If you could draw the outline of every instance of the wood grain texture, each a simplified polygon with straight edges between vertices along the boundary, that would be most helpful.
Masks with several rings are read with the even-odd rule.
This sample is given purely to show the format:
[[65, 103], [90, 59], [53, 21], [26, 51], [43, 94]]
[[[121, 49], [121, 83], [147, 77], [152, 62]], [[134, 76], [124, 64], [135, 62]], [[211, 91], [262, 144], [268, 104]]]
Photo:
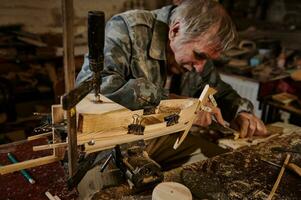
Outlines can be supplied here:
[[190, 191], [187, 187], [182, 184], [175, 182], [165, 182], [158, 184], [154, 189], [152, 193], [152, 200], [168, 200], [166, 199], [175, 200], [192, 200], [192, 195]]
[[16, 171], [18, 171], [22, 169], [26, 169], [34, 167], [51, 163], [61, 160], [58, 157], [51, 155], [52, 156], [48, 156], [35, 159], [25, 161], [8, 165], [4, 166], [5, 167], [0, 167], [0, 173], [1, 175], [9, 173]]

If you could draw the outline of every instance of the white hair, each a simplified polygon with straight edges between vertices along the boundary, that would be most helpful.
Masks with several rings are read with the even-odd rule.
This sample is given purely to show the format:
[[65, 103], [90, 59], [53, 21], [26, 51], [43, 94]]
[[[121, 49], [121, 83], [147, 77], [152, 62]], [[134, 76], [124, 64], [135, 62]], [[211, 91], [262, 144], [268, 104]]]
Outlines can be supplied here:
[[222, 6], [222, 5], [215, 1], [211, 0], [183, 0], [173, 11], [171, 15], [170, 21], [170, 25], [180, 21], [180, 31], [184, 33], [185, 38], [183, 38], [183, 42], [191, 40], [203, 35], [210, 32], [214, 34], [209, 34], [208, 44], [218, 45], [221, 51], [225, 50], [231, 47], [235, 41], [237, 33], [234, 25], [230, 17]]

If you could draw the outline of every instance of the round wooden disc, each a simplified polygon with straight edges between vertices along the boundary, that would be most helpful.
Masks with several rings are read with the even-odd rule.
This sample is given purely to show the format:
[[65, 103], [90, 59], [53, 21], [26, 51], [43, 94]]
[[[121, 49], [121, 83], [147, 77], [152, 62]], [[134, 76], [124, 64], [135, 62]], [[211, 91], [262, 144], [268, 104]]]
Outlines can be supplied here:
[[297, 70], [291, 74], [291, 78], [296, 81], [301, 81], [301, 70]]
[[192, 200], [192, 195], [189, 189], [185, 186], [179, 183], [175, 182], [164, 182], [162, 183], [161, 183], [154, 188], [152, 195], [152, 200]]

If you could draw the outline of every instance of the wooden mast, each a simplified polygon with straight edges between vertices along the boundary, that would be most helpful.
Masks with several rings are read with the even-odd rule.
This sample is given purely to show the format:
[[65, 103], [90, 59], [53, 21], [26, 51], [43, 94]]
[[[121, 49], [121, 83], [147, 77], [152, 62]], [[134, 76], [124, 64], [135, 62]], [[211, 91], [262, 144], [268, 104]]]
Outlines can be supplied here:
[[[64, 62], [65, 92], [67, 93], [71, 91], [74, 87], [75, 83], [75, 75], [74, 52], [74, 36], [73, 21], [74, 13], [73, 4], [73, 0], [62, 0], [63, 27], [63, 33], [64, 55]], [[72, 177], [76, 170], [77, 158], [77, 147], [76, 116], [76, 112], [75, 108], [70, 108], [72, 109], [66, 111], [67, 118], [68, 140], [68, 162], [69, 176]]]

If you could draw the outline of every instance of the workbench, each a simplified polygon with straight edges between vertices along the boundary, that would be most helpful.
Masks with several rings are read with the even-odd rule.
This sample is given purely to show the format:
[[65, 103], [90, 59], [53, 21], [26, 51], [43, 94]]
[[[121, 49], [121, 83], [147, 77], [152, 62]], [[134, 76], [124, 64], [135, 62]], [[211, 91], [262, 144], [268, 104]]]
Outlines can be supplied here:
[[[53, 163], [29, 169], [26, 170], [36, 182], [35, 184], [31, 184], [24, 178], [20, 172], [16, 172], [8, 174], [0, 175], [0, 200], [6, 200], [10, 199], [17, 200], [27, 199], [34, 200], [48, 200], [44, 192], [49, 192], [53, 195], [57, 195], [61, 200], [67, 200], [76, 199], [77, 195], [75, 191], [70, 191], [67, 189], [67, 185], [66, 181], [68, 177], [65, 172], [64, 167], [58, 162]], [[52, 154], [51, 150], [40, 151], [36, 152], [32, 151], [32, 147], [40, 145], [47, 144], [47, 140], [45, 138], [41, 139], [30, 141], [25, 140], [3, 145], [0, 145], [0, 164], [3, 165], [11, 164], [7, 157], [7, 153], [13, 153], [16, 158], [20, 161], [24, 161], [45, 156]]]
[[[275, 152], [270, 149], [277, 147], [287, 148], [291, 150], [301, 151], [301, 128], [296, 128], [293, 131], [289, 131], [266, 142], [250, 147], [245, 147], [198, 162], [168, 171], [164, 173], [164, 181], [172, 181], [181, 183], [187, 186], [194, 195], [195, 199], [265, 199], [270, 192], [278, 176], [280, 169], [267, 163], [262, 161], [261, 158], [282, 165], [287, 152]], [[44, 193], [48, 190], [51, 194], [59, 196], [62, 199], [76, 199], [77, 195], [74, 190], [68, 192], [66, 181], [67, 177], [61, 164], [58, 162], [41, 166], [27, 170], [37, 182], [31, 185], [19, 172], [0, 176], [0, 199], [47, 199]], [[0, 146], [0, 161], [2, 165], [10, 164], [7, 158], [7, 152], [12, 152], [21, 161], [27, 160], [51, 154], [51, 150], [35, 152], [32, 151], [32, 146], [41, 145], [47, 143], [46, 139], [41, 139], [28, 142], [24, 141], [16, 143]], [[101, 199], [122, 199], [143, 200], [151, 199], [152, 189], [146, 190], [141, 193], [135, 193], [129, 187], [126, 182], [121, 185], [104, 189], [94, 194], [92, 199], [96, 200]], [[275, 199], [300, 199], [301, 195], [301, 178], [286, 169], [275, 195]], [[293, 162], [301, 167], [301, 154], [291, 153]]]
[[[171, 181], [181, 183], [188, 187], [194, 196], [194, 199], [221, 199], [225, 200], [229, 199], [266, 199], [270, 192], [278, 176], [280, 169], [261, 160], [263, 159], [271, 161], [280, 165], [284, 162], [287, 152], [277, 152], [270, 150], [276, 147], [282, 147], [290, 150], [301, 151], [301, 128], [296, 128], [289, 132], [273, 138], [266, 142], [253, 146], [247, 147], [243, 147], [234, 151], [216, 156], [212, 158], [168, 171], [164, 175], [164, 181]], [[301, 178], [286, 169], [279, 186], [273, 199], [287, 199], [292, 200], [301, 198]], [[151, 199], [151, 190], [136, 194], [125, 184], [119, 185], [121, 186], [104, 189], [95, 194], [93, 200], [102, 199], [119, 199], [144, 200]], [[289, 152], [292, 157], [291, 162], [301, 166], [301, 154]]]

